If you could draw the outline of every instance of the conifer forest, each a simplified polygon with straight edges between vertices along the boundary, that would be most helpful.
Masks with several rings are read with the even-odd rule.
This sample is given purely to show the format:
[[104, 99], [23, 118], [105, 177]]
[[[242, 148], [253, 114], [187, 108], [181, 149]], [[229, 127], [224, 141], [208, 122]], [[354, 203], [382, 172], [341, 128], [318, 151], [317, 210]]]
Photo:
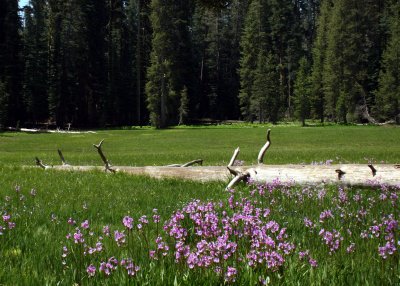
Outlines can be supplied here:
[[0, 128], [23, 126], [40, 126], [48, 123], [63, 129], [69, 124], [76, 128], [88, 128], [135, 125], [152, 125], [158, 128], [181, 124], [193, 124], [202, 120], [242, 120], [252, 122], [273, 122], [313, 119], [323, 122], [352, 123], [376, 123], [387, 122], [400, 123], [400, 0], [236, 0], [224, 1], [202, 0], [31, 0], [22, 8], [18, 0], [0, 0]]

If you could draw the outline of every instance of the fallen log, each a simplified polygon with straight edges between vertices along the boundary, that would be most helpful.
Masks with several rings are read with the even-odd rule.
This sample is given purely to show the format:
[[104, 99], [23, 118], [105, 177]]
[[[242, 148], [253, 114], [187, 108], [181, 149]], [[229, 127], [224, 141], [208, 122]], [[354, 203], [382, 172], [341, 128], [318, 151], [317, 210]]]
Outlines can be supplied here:
[[[339, 184], [353, 186], [372, 186], [378, 184], [384, 184], [390, 186], [396, 186], [400, 187], [400, 170], [395, 165], [385, 164], [380, 164], [374, 165], [376, 172], [376, 176], [366, 164], [339, 164], [337, 165], [271, 165], [249, 166], [241, 166], [231, 170], [237, 174], [243, 175], [242, 179], [250, 180], [255, 182], [262, 183], [277, 181], [284, 183], [291, 183], [303, 185], [334, 184]], [[232, 177], [230, 171], [224, 166], [198, 166], [187, 168], [181, 168], [162, 166], [146, 166], [142, 167], [120, 166], [114, 166], [115, 173], [125, 173], [133, 175], [145, 175], [150, 177], [159, 179], [166, 178], [174, 178], [204, 182], [217, 181], [227, 181]], [[104, 170], [104, 167], [98, 166], [84, 166], [56, 165], [51, 167], [46, 165], [48, 169], [71, 171], [85, 171]], [[232, 188], [241, 180], [233, 179], [228, 187]], [[338, 175], [339, 169], [343, 175]]]
[[[146, 175], [155, 178], [175, 178], [205, 182], [212, 181], [226, 181], [230, 180], [226, 188], [231, 189], [237, 184], [242, 181], [246, 182], [251, 181], [259, 183], [274, 182], [298, 184], [303, 185], [336, 184], [355, 186], [375, 186], [381, 184], [392, 186], [400, 187], [400, 165], [396, 164], [348, 164], [326, 165], [263, 165], [265, 153], [271, 145], [270, 134], [271, 130], [267, 130], [267, 140], [260, 150], [257, 160], [259, 164], [252, 166], [234, 166], [234, 163], [240, 152], [239, 147], [235, 150], [227, 167], [221, 166], [207, 166], [193, 167], [192, 165], [196, 163], [202, 163], [201, 159], [191, 161], [185, 164], [177, 164], [166, 166], [147, 166], [143, 167], [115, 166], [112, 167], [102, 151], [103, 139], [98, 145], [92, 144], [97, 150], [104, 164], [104, 167], [94, 166], [72, 166], [66, 163], [61, 151], [58, 151], [63, 164], [60, 166], [55, 166], [45, 165], [40, 159], [36, 158], [36, 164], [44, 169], [68, 170], [79, 171], [104, 170], [113, 173], [121, 172], [134, 175]], [[179, 167], [187, 167], [192, 166], [189, 168], [176, 168]]]

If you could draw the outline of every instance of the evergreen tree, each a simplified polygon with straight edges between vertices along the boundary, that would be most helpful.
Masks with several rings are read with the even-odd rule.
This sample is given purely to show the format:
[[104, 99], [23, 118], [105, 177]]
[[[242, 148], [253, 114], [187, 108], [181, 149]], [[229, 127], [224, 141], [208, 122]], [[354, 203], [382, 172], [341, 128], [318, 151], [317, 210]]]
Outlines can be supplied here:
[[66, 86], [65, 79], [66, 75], [65, 68], [65, 61], [63, 53], [62, 30], [62, 1], [56, 0], [48, 0], [49, 10], [48, 28], [49, 46], [49, 86], [48, 91], [49, 113], [52, 120], [56, 121], [58, 126], [62, 126], [64, 123], [64, 119], [66, 112]]
[[107, 71], [106, 67], [107, 63], [106, 54], [107, 45], [106, 40], [107, 10], [106, 1], [102, 0], [87, 0], [83, 2], [83, 24], [86, 28], [81, 36], [85, 37], [83, 42], [87, 49], [85, 73], [81, 74], [84, 85], [83, 88], [84, 101], [82, 107], [85, 111], [82, 120], [86, 126], [96, 126], [105, 124], [105, 119], [102, 115], [105, 109], [104, 104], [107, 86]]
[[150, 62], [151, 40], [151, 27], [149, 18], [150, 14], [150, 0], [130, 0], [126, 10], [128, 24], [128, 28], [130, 36], [129, 43], [133, 65], [132, 66], [133, 69], [132, 74], [135, 80], [132, 87], [135, 89], [135, 106], [134, 110], [135, 116], [135, 123], [141, 126], [148, 116], [145, 106], [145, 95], [146, 73], [147, 68]]
[[323, 81], [325, 94], [326, 111], [329, 118], [336, 121], [346, 122], [349, 121], [360, 121], [364, 120], [373, 121], [369, 114], [369, 110], [374, 101], [373, 94], [376, 84], [379, 65], [376, 59], [379, 55], [379, 31], [380, 29], [379, 20], [381, 5], [374, 1], [362, 3], [355, 0], [340, 0], [334, 2], [332, 14], [329, 24]]
[[159, 128], [163, 128], [171, 124], [178, 123], [179, 116], [178, 112], [179, 108], [179, 94], [185, 84], [190, 95], [191, 64], [190, 55], [190, 40], [188, 30], [190, 20], [191, 2], [184, 2], [153, 0], [151, 4], [152, 11], [151, 16], [151, 20], [153, 31], [151, 61], [147, 76], [146, 92], [151, 124]]
[[259, 121], [261, 123], [268, 121], [269, 122], [276, 123], [278, 119], [279, 109], [279, 97], [276, 96], [276, 87], [279, 77], [278, 65], [272, 54], [265, 51], [265, 49], [260, 49], [257, 61], [257, 67], [255, 71], [255, 79], [252, 88], [252, 96], [250, 99], [251, 105], [251, 112]]
[[24, 113], [21, 95], [22, 65], [21, 52], [22, 47], [20, 35], [19, 33], [21, 24], [18, 12], [18, 0], [3, 0], [0, 4], [0, 129], [7, 125], [16, 125], [20, 120], [24, 120]]
[[239, 71], [240, 77], [240, 84], [241, 86], [239, 96], [242, 116], [247, 120], [253, 121], [256, 115], [259, 115], [253, 113], [252, 103], [254, 103], [254, 98], [253, 93], [256, 76], [257, 64], [261, 50], [265, 49], [269, 46], [268, 29], [267, 25], [268, 9], [266, 5], [266, 1], [256, 0], [251, 2], [246, 16], [244, 29], [240, 44], [241, 48], [242, 56], [240, 60], [240, 67]]
[[398, 2], [391, 6], [391, 10], [392, 12], [389, 23], [389, 31], [390, 37], [385, 51], [383, 57], [382, 69], [379, 76], [379, 88], [377, 92], [377, 105], [378, 115], [381, 120], [387, 120], [396, 119], [398, 124], [400, 121], [400, 3]]
[[305, 126], [305, 120], [310, 114], [310, 102], [311, 86], [311, 82], [309, 74], [309, 65], [307, 60], [304, 56], [300, 61], [299, 66], [299, 70], [297, 71], [295, 83], [294, 88], [294, 104], [295, 114], [296, 118], [302, 122], [302, 126]]
[[180, 94], [180, 98], [179, 117], [179, 121], [178, 125], [182, 125], [186, 123], [187, 122], [188, 110], [189, 103], [188, 100], [188, 91], [185, 85], [184, 87]]
[[311, 76], [312, 94], [310, 100], [312, 116], [319, 119], [323, 123], [325, 114], [324, 109], [324, 99], [323, 76], [324, 72], [323, 71], [326, 54], [327, 44], [327, 33], [329, 22], [329, 18], [331, 11], [331, 7], [332, 5], [331, 0], [322, 0], [320, 8], [320, 12], [317, 21], [317, 28], [314, 45], [312, 50], [312, 54], [313, 62]]
[[238, 116], [238, 100], [237, 95], [239, 87], [239, 79], [237, 71], [239, 64], [240, 53], [239, 44], [242, 27], [242, 20], [244, 16], [246, 7], [246, 1], [242, 1], [234, 0], [228, 8], [224, 9], [207, 9], [197, 4], [193, 18], [193, 56], [196, 67], [196, 75], [198, 87], [197, 98], [192, 98], [192, 109], [196, 109], [196, 113], [202, 117], [222, 119], [233, 118]]
[[23, 96], [28, 119], [35, 123], [48, 119], [48, 98], [47, 94], [48, 82], [48, 56], [46, 14], [46, 2], [43, 0], [30, 0], [30, 6], [24, 6], [24, 20], [25, 22], [23, 34], [24, 51], [24, 73]]
[[302, 36], [301, 32], [301, 22], [299, 1], [285, 0], [269, 0], [271, 12], [269, 17], [270, 29], [270, 34], [272, 41], [272, 45], [273, 53], [278, 57], [280, 70], [279, 87], [277, 84], [277, 90], [279, 91], [281, 106], [281, 111], [286, 117], [290, 118], [292, 114], [292, 106], [291, 99], [293, 91], [293, 84], [298, 62], [303, 53], [301, 45]]

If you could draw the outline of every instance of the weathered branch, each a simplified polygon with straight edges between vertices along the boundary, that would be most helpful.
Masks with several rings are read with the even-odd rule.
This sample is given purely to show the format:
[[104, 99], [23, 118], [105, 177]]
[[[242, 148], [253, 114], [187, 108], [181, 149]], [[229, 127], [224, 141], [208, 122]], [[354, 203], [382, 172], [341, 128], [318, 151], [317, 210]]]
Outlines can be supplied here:
[[71, 165], [66, 162], [64, 157], [60, 149], [57, 150], [60, 158], [62, 162], [62, 165], [65, 166], [67, 166]]
[[52, 166], [46, 165], [37, 157], [35, 157], [36, 163], [36, 165], [46, 170], [47, 169], [52, 168]]
[[237, 157], [238, 156], [240, 152], [240, 148], [238, 147], [237, 147], [234, 152], [232, 157], [229, 163], [228, 162], [228, 167], [233, 166]]
[[[230, 190], [231, 189], [237, 184], [242, 181], [248, 182], [246, 181], [250, 178], [250, 173], [247, 171], [243, 172], [237, 172], [237, 174], [229, 183], [226, 188], [226, 190]], [[233, 170], [228, 167], [229, 171], [232, 173]]]
[[338, 180], [339, 180], [343, 179], [341, 178], [347, 173], [339, 169], [336, 169], [335, 171], [338, 175]]
[[198, 160], [194, 160], [186, 163], [181, 166], [182, 167], [187, 167], [191, 166], [195, 164], [198, 164], [202, 166], [203, 164], [203, 160], [201, 159], [196, 159]]
[[368, 164], [368, 166], [371, 170], [374, 178], [376, 175], [377, 171], [372, 164]]
[[266, 151], [267, 151], [271, 144], [270, 135], [271, 129], [268, 129], [267, 132], [267, 141], [264, 145], [260, 150], [259, 154], [258, 155], [258, 164], [263, 164], [263, 159]]
[[116, 170], [112, 168], [111, 164], [109, 162], [105, 156], [102, 150], [102, 145], [104, 141], [104, 138], [103, 141], [102, 139], [98, 145], [93, 144], [93, 145], [97, 150], [103, 162], [105, 167], [105, 171], [107, 172], [108, 171], [114, 173], [116, 172]]
[[193, 160], [189, 162], [182, 164], [174, 164], [168, 165], [165, 167], [188, 167], [192, 166], [196, 164], [198, 164], [202, 166], [203, 164], [203, 159], [195, 159], [197, 160]]
[[230, 167], [229, 165], [227, 168], [229, 170], [230, 174], [231, 174], [235, 176], [236, 176], [240, 173], [238, 171], [231, 168]]

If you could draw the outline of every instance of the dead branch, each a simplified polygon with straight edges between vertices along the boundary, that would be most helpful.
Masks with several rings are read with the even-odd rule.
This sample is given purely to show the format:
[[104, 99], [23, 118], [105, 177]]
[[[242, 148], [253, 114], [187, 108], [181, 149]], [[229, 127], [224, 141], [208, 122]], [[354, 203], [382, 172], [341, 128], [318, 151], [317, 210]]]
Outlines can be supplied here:
[[203, 160], [201, 159], [196, 159], [198, 160], [194, 160], [186, 163], [181, 166], [182, 167], [187, 167], [191, 166], [195, 164], [198, 164], [202, 166], [203, 164]]
[[377, 171], [372, 164], [368, 164], [368, 166], [371, 170], [374, 178], [376, 175]]
[[228, 167], [233, 166], [237, 157], [238, 156], [240, 152], [240, 148], [238, 147], [237, 147], [234, 152], [232, 157], [231, 158], [230, 162], [228, 163]]
[[98, 153], [103, 161], [105, 168], [106, 173], [108, 171], [115, 174], [116, 170], [112, 168], [111, 164], [109, 162], [106, 158], [102, 150], [102, 145], [104, 141], [104, 138], [103, 141], [102, 139], [98, 145], [93, 144], [93, 146], [97, 149]]
[[243, 172], [239, 172], [235, 170], [233, 170], [228, 167], [228, 170], [232, 173], [230, 174], [236, 173], [236, 175], [229, 183], [226, 188], [226, 190], [230, 190], [231, 189], [240, 182], [243, 181], [247, 182], [250, 176], [250, 173], [247, 171]]
[[263, 164], [263, 159], [266, 151], [267, 151], [271, 144], [270, 135], [271, 129], [268, 129], [267, 132], [267, 141], [264, 145], [260, 150], [259, 154], [258, 155], [258, 164]]
[[339, 180], [343, 179], [341, 178], [347, 173], [339, 169], [336, 169], [335, 171], [338, 175], [338, 180]]
[[198, 159], [182, 164], [172, 164], [165, 166], [168, 167], [188, 167], [192, 166], [196, 164], [198, 164], [202, 166], [203, 162], [203, 159]]
[[229, 165], [227, 168], [229, 170], [230, 174], [235, 175], [233, 176], [237, 176], [239, 173], [240, 172], [231, 168], [230, 167]]
[[46, 170], [47, 169], [51, 168], [53, 167], [49, 165], [45, 165], [38, 157], [35, 157], [36, 163], [36, 165]]
[[65, 166], [70, 166], [70, 164], [66, 163], [65, 159], [60, 149], [57, 150], [60, 158], [62, 162], [62, 165]]

